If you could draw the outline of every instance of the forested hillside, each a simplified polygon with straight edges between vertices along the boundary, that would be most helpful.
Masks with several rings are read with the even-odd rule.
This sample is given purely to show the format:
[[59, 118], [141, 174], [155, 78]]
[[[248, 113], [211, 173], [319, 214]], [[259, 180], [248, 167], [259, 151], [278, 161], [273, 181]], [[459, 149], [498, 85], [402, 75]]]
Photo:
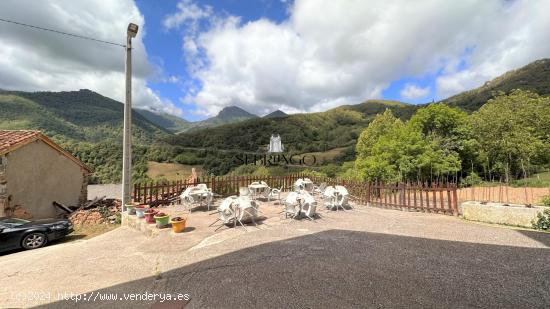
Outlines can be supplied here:
[[[109, 140], [121, 141], [122, 137], [123, 113], [123, 104], [88, 90], [65, 92], [36, 92], [0, 91], [0, 129], [35, 129], [40, 130], [57, 141], [99, 142]], [[164, 137], [168, 136], [169, 132], [150, 122], [137, 112], [133, 110], [133, 132], [136, 143], [146, 144]]]
[[148, 120], [156, 125], [169, 131], [173, 133], [181, 132], [186, 130], [193, 125], [192, 123], [181, 118], [177, 116], [172, 115], [160, 112], [156, 112], [142, 109], [136, 109], [136, 111]]
[[[550, 129], [539, 120], [547, 110], [540, 107], [550, 103], [543, 97], [531, 99], [533, 94], [550, 95], [550, 59], [534, 62], [522, 68], [509, 72], [478, 88], [443, 100], [449, 107], [456, 107], [470, 113], [484, 106], [480, 111], [472, 116], [454, 111], [435, 117], [444, 123], [444, 117], [467, 119], [469, 133], [474, 132], [478, 136], [467, 140], [483, 146], [473, 157], [465, 157], [467, 147], [474, 147], [468, 143], [457, 145], [459, 139], [463, 141], [464, 126], [439, 140], [432, 140], [432, 136], [406, 129], [410, 118], [427, 117], [424, 112], [415, 114], [423, 105], [410, 105], [395, 101], [371, 100], [355, 105], [344, 105], [325, 112], [288, 115], [276, 111], [275, 116], [260, 118], [237, 107], [227, 107], [216, 116], [201, 122], [206, 128], [197, 128], [197, 124], [172, 116], [145, 111], [133, 112], [134, 174], [136, 181], [146, 181], [147, 160], [197, 165], [202, 163], [206, 172], [221, 175], [235, 169], [238, 164], [232, 156], [239, 152], [265, 153], [271, 134], [280, 134], [287, 151], [294, 153], [324, 152], [339, 149], [340, 155], [331, 155], [333, 164], [328, 163], [321, 169], [332, 175], [345, 173], [352, 167], [380, 174], [380, 163], [391, 147], [399, 154], [401, 164], [412, 164], [420, 169], [411, 171], [393, 161], [391, 177], [438, 177], [454, 174], [454, 178], [476, 176], [516, 178], [520, 175], [531, 174], [545, 164], [540, 153], [535, 154], [534, 147], [540, 150], [541, 140], [530, 140], [534, 136], [550, 134]], [[0, 129], [34, 129], [43, 131], [94, 169], [92, 180], [98, 182], [119, 182], [121, 169], [123, 104], [88, 90], [65, 92], [38, 92], [0, 91]], [[377, 115], [382, 115], [387, 108], [398, 121], [392, 134], [385, 136], [373, 156], [357, 148], [364, 165], [355, 165], [356, 146], [359, 137]], [[500, 93], [511, 93], [513, 89], [526, 89], [532, 92], [508, 99], [507, 111], [497, 104], [483, 105]], [[526, 111], [513, 110], [513, 106], [536, 101], [539, 113], [530, 114]], [[506, 139], [504, 135], [489, 136], [484, 133], [506, 125], [514, 138]], [[400, 156], [419, 140], [422, 157]], [[503, 115], [533, 117], [517, 120], [513, 127]], [[521, 141], [531, 141], [518, 153], [512, 151]], [[176, 135], [172, 135], [188, 125], [195, 129]], [[484, 119], [472, 127], [472, 119]], [[507, 140], [508, 144], [497, 143], [498, 140]], [[430, 111], [445, 111], [433, 107]], [[511, 157], [502, 159], [503, 153]], [[505, 147], [507, 152], [497, 152]], [[521, 127], [530, 128], [527, 133]], [[378, 139], [368, 143], [375, 145]], [[496, 117], [486, 116], [493, 112]], [[456, 148], [448, 148], [451, 143]], [[364, 173], [361, 177], [371, 177]]]
[[488, 81], [481, 87], [466, 91], [441, 101], [442, 103], [446, 103], [450, 106], [458, 107], [470, 112], [477, 110], [490, 99], [495, 97], [501, 93], [509, 93], [515, 89], [529, 90], [540, 95], [550, 95], [550, 59], [542, 59], [533, 62], [521, 68], [510, 71], [490, 81]]
[[[92, 182], [120, 182], [121, 172], [123, 115], [123, 107], [121, 103], [88, 90], [67, 92], [36, 92], [0, 91], [0, 129], [30, 129], [39, 130], [43, 132], [72, 153], [93, 169]], [[158, 153], [166, 153], [161, 140], [167, 137], [170, 133], [152, 123], [134, 111], [133, 113], [134, 173], [136, 180], [145, 179], [146, 163], [148, 159], [158, 157]]]

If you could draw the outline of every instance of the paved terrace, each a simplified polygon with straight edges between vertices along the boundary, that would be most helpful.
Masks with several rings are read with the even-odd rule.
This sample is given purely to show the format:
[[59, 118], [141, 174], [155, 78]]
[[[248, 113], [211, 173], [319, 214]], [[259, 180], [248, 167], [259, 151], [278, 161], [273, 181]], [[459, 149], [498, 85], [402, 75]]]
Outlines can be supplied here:
[[[548, 308], [550, 304], [550, 234], [478, 224], [450, 216], [362, 207], [357, 207], [355, 211], [321, 212], [323, 218], [314, 222], [303, 220], [290, 223], [279, 215], [280, 205], [264, 204], [261, 208], [268, 218], [258, 227], [219, 229], [206, 227], [216, 219], [203, 210], [190, 215], [188, 232], [177, 235], [165, 230], [154, 237], [148, 237], [129, 228], [123, 227], [95, 238], [60, 244], [33, 251], [0, 255], [0, 307], [18, 307], [42, 304], [46, 308], [73, 308], [74, 301], [55, 301], [56, 292], [79, 293], [120, 293], [188, 293], [192, 298], [185, 308], [269, 308], [450, 307]], [[132, 308], [149, 307], [154, 301], [80, 301], [76, 306], [94, 308]], [[50, 300], [16, 300], [31, 292], [52, 292]]]

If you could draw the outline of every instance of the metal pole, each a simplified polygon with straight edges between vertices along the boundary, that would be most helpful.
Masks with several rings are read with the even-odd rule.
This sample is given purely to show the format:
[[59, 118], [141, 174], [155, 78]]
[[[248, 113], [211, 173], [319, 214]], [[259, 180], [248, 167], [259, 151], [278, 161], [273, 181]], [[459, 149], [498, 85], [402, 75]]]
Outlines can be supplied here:
[[[132, 163], [131, 158], [131, 114], [132, 110], [131, 89], [132, 64], [131, 55], [131, 38], [128, 34], [127, 40], [126, 53], [126, 63], [125, 67], [126, 75], [126, 81], [125, 85], [126, 91], [125, 95], [124, 116], [123, 155], [123, 162], [122, 185], [122, 205], [125, 206], [126, 204], [131, 203], [131, 167]], [[122, 209], [125, 210], [125, 207]]]

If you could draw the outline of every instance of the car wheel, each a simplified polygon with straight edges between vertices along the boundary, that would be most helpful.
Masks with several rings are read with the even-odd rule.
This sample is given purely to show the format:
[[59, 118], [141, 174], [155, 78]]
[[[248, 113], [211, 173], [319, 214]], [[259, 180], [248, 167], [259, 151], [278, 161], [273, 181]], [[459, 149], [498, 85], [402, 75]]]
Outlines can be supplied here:
[[46, 244], [47, 240], [46, 235], [42, 233], [38, 232], [34, 232], [27, 235], [23, 238], [22, 242], [22, 246], [23, 248], [28, 250], [35, 249], [42, 247]]

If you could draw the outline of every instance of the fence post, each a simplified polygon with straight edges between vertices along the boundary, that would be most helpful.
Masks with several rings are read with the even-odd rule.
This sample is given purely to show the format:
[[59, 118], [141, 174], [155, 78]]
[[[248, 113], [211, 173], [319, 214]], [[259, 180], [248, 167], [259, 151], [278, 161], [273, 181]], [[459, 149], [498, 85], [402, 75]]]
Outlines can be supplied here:
[[453, 211], [455, 216], [458, 216], [459, 214], [458, 207], [457, 190], [457, 185], [455, 184], [453, 188], [454, 207], [454, 211]]

